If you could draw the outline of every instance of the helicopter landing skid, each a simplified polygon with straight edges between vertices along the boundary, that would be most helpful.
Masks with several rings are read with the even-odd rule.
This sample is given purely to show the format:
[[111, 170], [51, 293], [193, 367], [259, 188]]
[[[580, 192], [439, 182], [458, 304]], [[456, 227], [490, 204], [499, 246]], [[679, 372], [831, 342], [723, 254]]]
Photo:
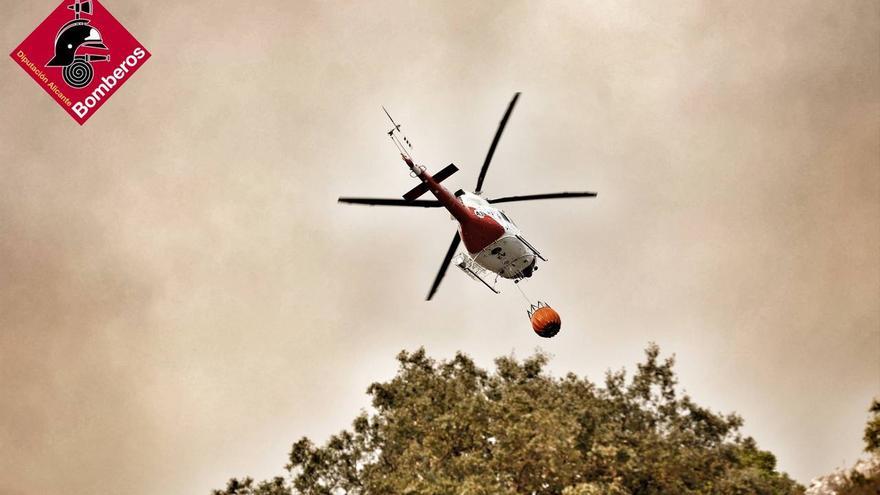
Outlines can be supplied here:
[[[479, 281], [493, 292], [498, 295], [500, 292], [491, 285], [476, 271], [472, 267], [473, 262], [471, 262], [462, 255], [458, 260], [455, 261], [456, 266], [471, 278]], [[480, 272], [485, 271], [480, 268], [477, 268]]]

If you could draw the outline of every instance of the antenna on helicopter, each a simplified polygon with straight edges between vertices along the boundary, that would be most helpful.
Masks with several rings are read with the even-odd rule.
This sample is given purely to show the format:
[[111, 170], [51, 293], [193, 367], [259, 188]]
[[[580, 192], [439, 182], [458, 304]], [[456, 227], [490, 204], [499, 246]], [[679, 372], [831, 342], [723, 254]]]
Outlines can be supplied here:
[[389, 136], [390, 136], [396, 131], [400, 131], [401, 127], [400, 125], [396, 124], [392, 117], [390, 115], [383, 105], [382, 108], [386, 115], [392, 123], [394, 127], [388, 132]]
[[[393, 126], [387, 133], [390, 138], [394, 142], [401, 154], [408, 158], [412, 159], [411, 151], [413, 147], [411, 143], [401, 130], [401, 126], [394, 121], [390, 114], [384, 106], [381, 107], [391, 122]], [[405, 147], [403, 143], [407, 144]]]

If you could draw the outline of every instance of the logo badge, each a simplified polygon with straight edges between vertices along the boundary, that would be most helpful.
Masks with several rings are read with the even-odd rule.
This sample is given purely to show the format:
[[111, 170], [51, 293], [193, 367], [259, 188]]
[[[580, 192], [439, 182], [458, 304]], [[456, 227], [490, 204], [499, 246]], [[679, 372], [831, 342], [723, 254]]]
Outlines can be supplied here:
[[10, 55], [45, 91], [82, 126], [150, 57], [149, 52], [96, 0], [64, 0]]

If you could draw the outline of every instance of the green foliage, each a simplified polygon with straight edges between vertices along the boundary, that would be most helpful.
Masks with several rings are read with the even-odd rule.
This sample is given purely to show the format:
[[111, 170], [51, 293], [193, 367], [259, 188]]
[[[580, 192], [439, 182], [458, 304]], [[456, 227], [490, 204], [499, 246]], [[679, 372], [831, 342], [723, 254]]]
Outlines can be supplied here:
[[869, 411], [872, 415], [867, 424], [865, 429], [863, 438], [866, 444], [865, 450], [870, 453], [880, 454], [880, 400], [875, 398], [872, 401]]
[[877, 495], [880, 491], [880, 472], [875, 471], [867, 476], [857, 471], [855, 471], [850, 474], [845, 483], [838, 493], [840, 495]]
[[272, 480], [261, 482], [255, 486], [253, 479], [248, 477], [242, 480], [233, 479], [228, 482], [226, 490], [220, 491], [214, 491], [215, 494], [232, 495], [290, 495], [290, 491], [286, 485], [284, 478], [280, 477], [276, 477]]
[[398, 354], [399, 372], [390, 382], [372, 384], [368, 389], [374, 412], [356, 417], [351, 428], [331, 437], [322, 447], [303, 437], [292, 446], [287, 480], [277, 478], [254, 488], [252, 480], [230, 481], [226, 490], [214, 491], [215, 495], [448, 494], [476, 495], [505, 494], [551, 494], [574, 495], [611, 494], [776, 494], [803, 493], [803, 489], [776, 468], [775, 456], [759, 449], [753, 439], [740, 436], [741, 417], [716, 414], [677, 393], [672, 357], [661, 361], [657, 345], [650, 345], [634, 376], [628, 380], [624, 371], [606, 374], [604, 388], [571, 374], [556, 379], [543, 371], [549, 358], [541, 352], [520, 362], [510, 356], [496, 359], [494, 374], [481, 369], [468, 357], [459, 353], [450, 361], [435, 362], [422, 349]]

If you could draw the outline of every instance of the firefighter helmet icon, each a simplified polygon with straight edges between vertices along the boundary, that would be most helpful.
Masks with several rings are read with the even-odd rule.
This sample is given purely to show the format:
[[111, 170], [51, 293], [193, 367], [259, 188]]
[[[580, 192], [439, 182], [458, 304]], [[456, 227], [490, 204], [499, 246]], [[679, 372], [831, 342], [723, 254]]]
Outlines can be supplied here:
[[81, 18], [81, 14], [92, 14], [92, 5], [90, 0], [74, 0], [74, 5], [68, 5], [68, 9], [73, 10], [75, 15], [74, 19], [63, 25], [55, 39], [54, 56], [45, 66], [50, 67], [63, 67], [62, 75], [65, 83], [74, 88], [82, 88], [86, 86], [93, 80], [94, 72], [91, 63], [110, 60], [109, 55], [86, 54], [79, 54], [81, 48], [90, 48], [104, 50], [108, 50], [98, 30], [90, 24], [90, 20]]

